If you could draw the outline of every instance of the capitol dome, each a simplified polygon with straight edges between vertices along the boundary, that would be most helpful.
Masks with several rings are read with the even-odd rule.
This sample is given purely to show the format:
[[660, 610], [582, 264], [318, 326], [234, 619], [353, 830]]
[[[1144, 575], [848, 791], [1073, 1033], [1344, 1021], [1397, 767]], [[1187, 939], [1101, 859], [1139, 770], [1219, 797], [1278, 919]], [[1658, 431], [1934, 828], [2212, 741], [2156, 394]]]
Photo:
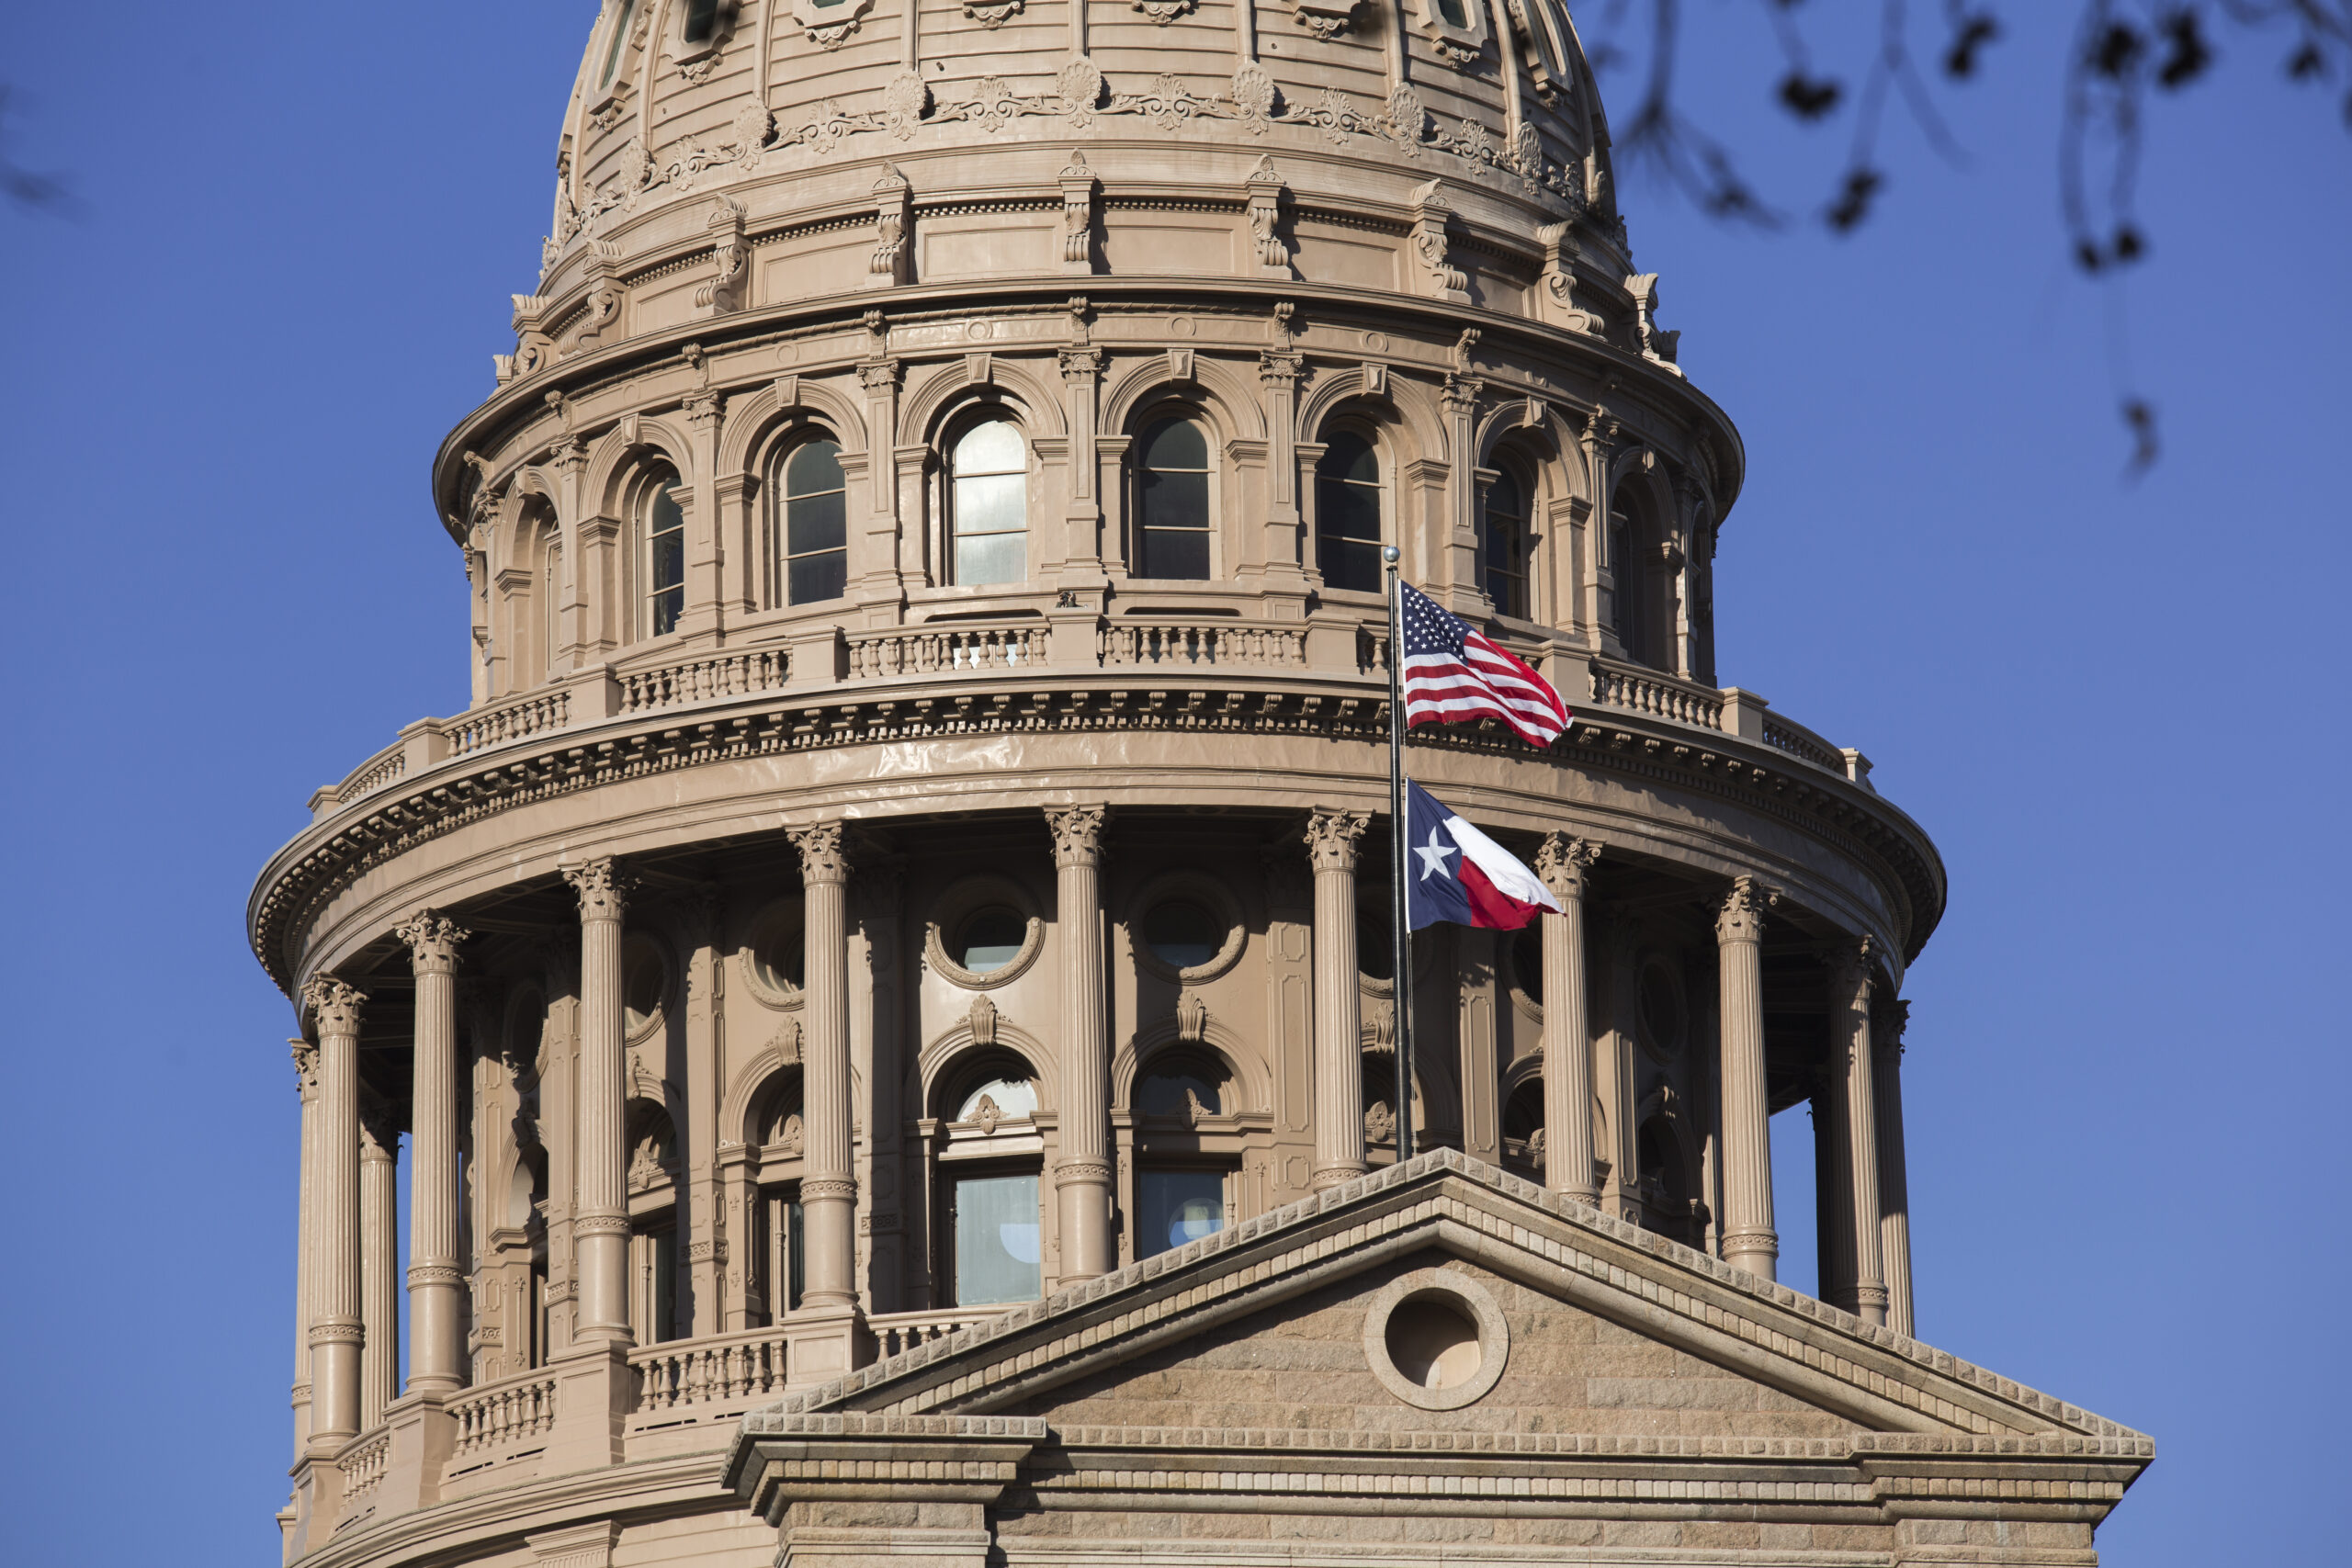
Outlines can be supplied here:
[[[432, 497], [470, 581], [466, 710], [417, 719], [310, 799], [311, 820], [263, 868], [247, 908], [253, 951], [296, 1004], [302, 1163], [287, 1558], [331, 1568], [781, 1562], [790, 1568], [1190, 1560], [1313, 1568], [1566, 1558], [1688, 1528], [1711, 1562], [1781, 1561], [1781, 1539], [1897, 1559], [1921, 1515], [2073, 1552], [2146, 1460], [2146, 1439], [1913, 1341], [1898, 990], [1944, 909], [1943, 863], [1868, 763], [1717, 671], [1714, 548], [1743, 478], [1737, 432], [1685, 376], [1615, 214], [1599, 99], [1556, 0], [605, 0], [563, 118], [552, 229], [489, 393], [435, 456]], [[1413, 780], [1539, 875], [1561, 911], [1515, 932], [1450, 925], [1388, 940], [1389, 547], [1407, 580], [1556, 686], [1576, 723], [1544, 747], [1487, 721], [1422, 726], [1403, 750]], [[1814, 1115], [1819, 1278], [1778, 1284], [1772, 1116]]]

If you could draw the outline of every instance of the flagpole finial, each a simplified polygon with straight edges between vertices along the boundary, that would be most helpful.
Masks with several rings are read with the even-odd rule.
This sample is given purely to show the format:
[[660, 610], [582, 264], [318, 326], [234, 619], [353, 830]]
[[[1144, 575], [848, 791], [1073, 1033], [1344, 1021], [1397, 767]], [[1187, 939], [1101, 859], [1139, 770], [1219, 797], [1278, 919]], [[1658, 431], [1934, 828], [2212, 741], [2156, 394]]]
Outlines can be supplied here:
[[1400, 547], [1395, 545], [1388, 545], [1382, 547], [1382, 558], [1386, 566], [1393, 568], [1396, 566], [1401, 557]]

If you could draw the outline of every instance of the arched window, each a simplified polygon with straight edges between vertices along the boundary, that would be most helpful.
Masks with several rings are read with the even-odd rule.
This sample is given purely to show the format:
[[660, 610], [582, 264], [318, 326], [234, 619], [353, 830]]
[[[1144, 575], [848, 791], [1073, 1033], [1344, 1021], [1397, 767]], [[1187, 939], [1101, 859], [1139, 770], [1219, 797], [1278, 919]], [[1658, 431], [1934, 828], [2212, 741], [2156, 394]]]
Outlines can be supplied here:
[[1137, 576], [1153, 579], [1204, 580], [1211, 577], [1209, 445], [1202, 424], [1188, 418], [1170, 418], [1153, 424], [1143, 434], [1137, 468]]
[[600, 91], [611, 85], [627, 46], [638, 6], [636, 0], [623, 0], [614, 28], [598, 83]]
[[954, 541], [953, 579], [958, 584], [972, 585], [1025, 581], [1026, 454], [1020, 430], [1005, 419], [994, 419], [974, 425], [957, 440], [952, 451], [950, 505]]
[[649, 489], [641, 517], [644, 620], [646, 636], [663, 636], [674, 631], [683, 614], [684, 601], [685, 529], [680, 483], [675, 474], [665, 469], [655, 476]]
[[1528, 576], [1529, 536], [1525, 494], [1514, 474], [1504, 468], [1487, 488], [1482, 542], [1485, 559], [1485, 589], [1498, 614], [1520, 619], [1529, 615]]
[[1609, 534], [1613, 591], [1613, 628], [1626, 657], [1640, 662], [1657, 664], [1649, 602], [1648, 532], [1645, 507], [1631, 483], [1617, 489], [1612, 498]]
[[1222, 1231], [1234, 1215], [1233, 1187], [1238, 1167], [1232, 1137], [1209, 1123], [1233, 1111], [1235, 1090], [1226, 1066], [1207, 1054], [1181, 1048], [1154, 1057], [1138, 1076], [1133, 1090], [1135, 1204], [1132, 1258], [1137, 1261]]
[[1354, 432], [1343, 431], [1333, 434], [1317, 465], [1317, 564], [1327, 588], [1374, 592], [1382, 591], [1383, 496], [1378, 456], [1370, 441]]
[[797, 605], [842, 597], [846, 587], [845, 480], [837, 443], [820, 437], [795, 447], [784, 463], [782, 493], [785, 603]]
[[1038, 1108], [1037, 1084], [1027, 1063], [1001, 1050], [982, 1053], [940, 1087], [945, 1090], [937, 1102], [946, 1127], [946, 1144], [941, 1154], [940, 1224], [935, 1230], [944, 1250], [940, 1273], [956, 1306], [988, 1305], [1036, 1299], [1041, 1292], [1043, 1238], [1040, 1183], [1042, 1145], [1034, 1119]]
[[560, 537], [551, 537], [544, 545], [541, 568], [542, 676], [555, 674], [562, 646], [561, 615], [563, 549]]
[[632, 1232], [629, 1247], [631, 1329], [638, 1344], [658, 1343], [677, 1337], [678, 1262], [675, 1191], [677, 1167], [676, 1140], [669, 1114], [657, 1105], [641, 1101], [630, 1125], [631, 1157], [628, 1172]]

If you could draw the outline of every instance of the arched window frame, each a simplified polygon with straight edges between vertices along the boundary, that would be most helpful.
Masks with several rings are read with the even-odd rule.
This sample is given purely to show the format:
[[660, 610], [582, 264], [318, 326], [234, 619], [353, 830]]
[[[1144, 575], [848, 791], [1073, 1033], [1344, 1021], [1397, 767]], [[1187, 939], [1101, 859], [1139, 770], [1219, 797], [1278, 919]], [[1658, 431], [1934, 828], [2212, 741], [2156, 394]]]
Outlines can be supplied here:
[[[631, 1226], [629, 1247], [629, 1301], [631, 1327], [639, 1345], [657, 1343], [685, 1337], [679, 1322], [685, 1249], [682, 1245], [678, 1179], [683, 1159], [676, 1122], [666, 1105], [639, 1098], [629, 1102], [627, 1124], [631, 1158], [627, 1199]], [[666, 1152], [667, 1158], [650, 1170], [641, 1156], [650, 1145]]]
[[607, 20], [594, 45], [594, 65], [586, 97], [592, 113], [604, 112], [629, 92], [634, 59], [630, 38], [643, 12], [656, 0], [611, 0], [606, 8]]
[[959, 1055], [936, 1078], [930, 1106], [938, 1128], [932, 1211], [935, 1292], [940, 1306], [995, 1306], [1037, 1296], [967, 1301], [969, 1280], [959, 1255], [958, 1211], [978, 1185], [1001, 1198], [1003, 1183], [1025, 1183], [1037, 1221], [1035, 1292], [1041, 1297], [1049, 1279], [1043, 1258], [1050, 1231], [1044, 1176], [1044, 1138], [1033, 1111], [1000, 1117], [984, 1105], [967, 1116], [974, 1093], [1000, 1077], [1024, 1080], [1043, 1110], [1044, 1084], [1037, 1069], [1018, 1052], [1001, 1044], [977, 1047]]
[[[1127, 558], [1130, 577], [1164, 581], [1213, 581], [1226, 575], [1220, 500], [1223, 477], [1217, 427], [1198, 406], [1189, 401], [1172, 400], [1153, 405], [1133, 423], [1133, 443], [1129, 449]], [[1170, 475], [1199, 476], [1203, 525], [1196, 531], [1204, 535], [1204, 559], [1200, 572], [1171, 577], [1157, 569], [1152, 554], [1149, 534], [1180, 530], [1152, 528], [1151, 470], [1147, 464], [1152, 437], [1165, 425], [1181, 421], [1198, 430], [1203, 446], [1203, 466], [1197, 469], [1170, 468]]]
[[[1328, 590], [1377, 593], [1383, 592], [1378, 558], [1381, 547], [1396, 542], [1398, 465], [1380, 429], [1362, 418], [1343, 416], [1326, 426], [1316, 458], [1311, 491], [1314, 500], [1314, 560]], [[1343, 484], [1353, 495], [1370, 491], [1374, 508], [1375, 537], [1368, 541], [1340, 535], [1333, 530], [1341, 525], [1330, 503], [1340, 498]], [[1361, 441], [1368, 448], [1377, 479], [1368, 483], [1337, 476], [1332, 457], [1343, 439]], [[1354, 579], [1361, 559], [1349, 558], [1350, 571], [1335, 575], [1330, 565], [1343, 558], [1338, 553], [1354, 545], [1358, 558], [1367, 543], [1374, 567], [1368, 582], [1349, 586], [1339, 578]]]
[[[1496, 454], [1487, 471], [1495, 476], [1480, 484], [1478, 552], [1481, 585], [1499, 615], [1513, 619], [1537, 620], [1544, 614], [1539, 592], [1542, 570], [1539, 554], [1542, 534], [1536, 524], [1543, 505], [1537, 469], [1516, 453], [1508, 450]], [[1506, 483], [1517, 491], [1519, 511], [1510, 521], [1517, 544], [1516, 560], [1506, 563], [1497, 560], [1498, 524], [1503, 520], [1494, 507], [1498, 489]], [[1515, 588], [1515, 597], [1507, 602], [1498, 588]]]
[[[837, 434], [826, 426], [811, 423], [797, 428], [776, 447], [768, 468], [770, 559], [767, 601], [774, 609], [837, 601], [848, 595], [849, 486], [844, 447]], [[841, 545], [826, 549], [797, 550], [794, 531], [796, 501], [817, 499], [821, 495], [840, 496]], [[831, 446], [842, 479], [838, 490], [796, 496], [792, 493], [794, 462], [820, 444]], [[838, 592], [795, 597], [794, 564], [821, 555], [839, 555], [842, 584]]]
[[1627, 660], [1656, 668], [1667, 668], [1670, 626], [1661, 625], [1658, 583], [1660, 566], [1656, 555], [1663, 537], [1658, 520], [1660, 501], [1639, 470], [1621, 471], [1611, 488], [1611, 508], [1607, 526], [1612, 590], [1611, 628]]
[[[936, 453], [940, 479], [938, 582], [952, 586], [1008, 588], [1033, 579], [1037, 564], [1032, 554], [1035, 543], [1033, 511], [1038, 495], [1038, 466], [1026, 423], [1018, 410], [1005, 403], [992, 401], [968, 409], [944, 427]], [[965, 538], [1002, 537], [1016, 534], [1012, 529], [967, 536], [962, 524], [968, 502], [963, 481], [1012, 477], [1014, 469], [985, 469], [974, 474], [962, 470], [958, 459], [963, 444], [983, 426], [1001, 423], [1018, 440], [1021, 456], [1021, 526], [1022, 572], [1018, 578], [968, 581], [962, 545]]]
[[[628, 544], [626, 583], [629, 603], [628, 623], [631, 638], [640, 641], [675, 634], [684, 617], [687, 540], [691, 528], [691, 492], [679, 468], [662, 456], [650, 458], [628, 479], [623, 492]], [[657, 513], [665, 495], [679, 512], [674, 534], [676, 567], [674, 582], [663, 580], [667, 559], [657, 562], [656, 548], [664, 547], [674, 533]]]
[[[1114, 1111], [1114, 1135], [1122, 1159], [1122, 1228], [1119, 1239], [1123, 1262], [1137, 1262], [1180, 1245], [1155, 1227], [1166, 1224], [1170, 1203], [1210, 1198], [1218, 1205], [1218, 1229], [1230, 1226], [1245, 1215], [1243, 1169], [1260, 1118], [1249, 1115], [1244, 1103], [1247, 1092], [1237, 1066], [1213, 1046], [1181, 1039], [1156, 1045], [1140, 1056]], [[1147, 1102], [1150, 1080], [1162, 1076], [1195, 1077], [1211, 1089], [1214, 1105], [1191, 1097], [1182, 1111]]]

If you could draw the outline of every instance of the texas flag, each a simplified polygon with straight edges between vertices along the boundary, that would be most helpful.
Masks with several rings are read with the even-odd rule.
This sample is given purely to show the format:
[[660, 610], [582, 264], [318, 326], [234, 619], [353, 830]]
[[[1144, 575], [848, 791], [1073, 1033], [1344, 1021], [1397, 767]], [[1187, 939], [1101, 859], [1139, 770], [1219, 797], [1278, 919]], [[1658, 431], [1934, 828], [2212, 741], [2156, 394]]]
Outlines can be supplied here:
[[1439, 921], [1497, 930], [1517, 930], [1544, 912], [1560, 912], [1559, 903], [1528, 866], [1410, 781], [1406, 781], [1408, 848], [1406, 869], [1408, 928], [1418, 930]]

